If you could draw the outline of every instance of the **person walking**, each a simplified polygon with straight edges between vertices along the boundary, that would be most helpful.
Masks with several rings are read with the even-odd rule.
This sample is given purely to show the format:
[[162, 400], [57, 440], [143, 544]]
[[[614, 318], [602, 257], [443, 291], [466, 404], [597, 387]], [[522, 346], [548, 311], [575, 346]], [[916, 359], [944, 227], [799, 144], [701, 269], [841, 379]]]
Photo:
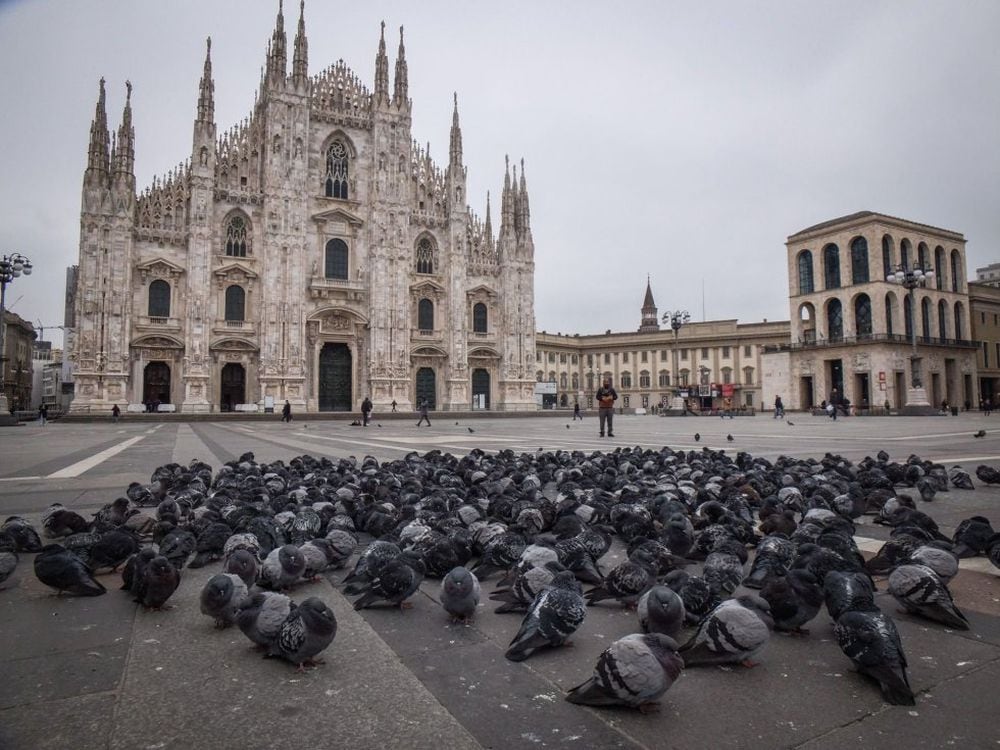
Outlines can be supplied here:
[[775, 397], [774, 408], [774, 418], [776, 419], [785, 417], [783, 403], [780, 395]]
[[579, 420], [582, 421], [582, 417], [580, 405], [578, 401], [573, 404], [574, 406], [573, 421]]
[[46, 423], [48, 412], [47, 407], [44, 403], [39, 406], [38, 414], [39, 420], [40, 425], [44, 426]]
[[367, 427], [373, 407], [373, 405], [368, 396], [366, 396], [361, 405], [362, 419], [362, 426]]
[[419, 411], [420, 419], [416, 426], [419, 427], [421, 426], [422, 422], [426, 420], [427, 426], [431, 426], [428, 414], [428, 403], [426, 399], [422, 399], [419, 403]]
[[121, 414], [120, 409], [117, 404], [114, 404], [112, 410], [112, 415], [113, 423], [117, 424], [119, 422], [120, 414]]
[[391, 410], [393, 413], [397, 412], [397, 402], [394, 398], [391, 404]]
[[602, 387], [596, 392], [596, 396], [599, 407], [599, 437], [605, 437], [605, 425], [607, 428], [607, 433], [608, 437], [614, 437], [613, 428], [614, 403], [617, 399], [618, 395], [612, 386], [610, 378], [605, 378]]
[[282, 414], [281, 421], [289, 423], [292, 421], [292, 414], [290, 402], [286, 399], [285, 403], [282, 409]]

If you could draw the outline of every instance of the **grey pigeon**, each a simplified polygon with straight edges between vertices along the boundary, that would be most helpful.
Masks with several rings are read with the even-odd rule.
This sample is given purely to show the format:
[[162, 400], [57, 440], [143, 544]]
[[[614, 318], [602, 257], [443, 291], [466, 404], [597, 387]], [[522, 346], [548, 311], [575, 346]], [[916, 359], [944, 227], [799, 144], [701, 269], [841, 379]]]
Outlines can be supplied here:
[[174, 566], [180, 569], [186, 565], [190, 557], [196, 551], [197, 540], [194, 534], [188, 530], [175, 528], [170, 530], [163, 538], [158, 545], [159, 553], [169, 559]]
[[907, 663], [898, 632], [892, 619], [878, 610], [868, 611], [851, 610], [844, 613], [837, 620], [834, 631], [842, 651], [852, 660], [859, 672], [877, 681], [887, 702], [894, 705], [916, 705], [906, 672]]
[[143, 572], [141, 604], [148, 610], [161, 610], [179, 586], [180, 574], [176, 567], [164, 556], [158, 555], [151, 560], [145, 568]]
[[684, 666], [684, 660], [678, 655], [676, 642], [668, 636], [657, 633], [628, 635], [615, 641], [600, 655], [591, 678], [582, 684], [570, 690], [566, 697], [569, 702], [583, 705], [602, 706], [620, 705], [637, 708], [644, 713], [657, 709], [656, 702], [672, 685], [679, 676]]
[[795, 569], [782, 576], [776, 576], [769, 579], [761, 589], [760, 596], [768, 602], [776, 630], [797, 633], [808, 633], [802, 626], [815, 618], [824, 602], [824, 591], [814, 575], [809, 570]]
[[724, 601], [712, 610], [699, 626], [695, 634], [679, 651], [687, 666], [710, 665], [741, 663], [749, 667], [754, 665], [753, 659], [768, 642], [773, 624], [768, 603], [758, 596], [746, 595]]
[[223, 568], [223, 573], [238, 575], [248, 589], [255, 584], [259, 575], [260, 567], [260, 562], [251, 552], [246, 549], [237, 549], [226, 557]]
[[973, 557], [985, 551], [988, 543], [994, 532], [989, 520], [982, 516], [977, 515], [961, 521], [958, 525], [953, 536], [955, 554], [960, 558], [966, 558]]
[[480, 598], [480, 585], [477, 577], [464, 567], [460, 566], [449, 571], [442, 581], [440, 593], [440, 600], [443, 607], [453, 620], [466, 622], [475, 614]]
[[380, 601], [388, 602], [392, 606], [408, 608], [412, 605], [406, 600], [416, 592], [425, 575], [425, 566], [419, 555], [411, 551], [405, 551], [384, 565], [376, 576], [362, 592], [362, 596], [354, 603], [354, 610], [367, 608]]
[[297, 665], [297, 671], [304, 672], [306, 667], [324, 663], [322, 659], [316, 659], [317, 655], [327, 648], [334, 639], [337, 629], [337, 623], [333, 611], [321, 600], [315, 597], [310, 597], [297, 606], [293, 606], [291, 612], [282, 624], [276, 638], [271, 642], [267, 656], [278, 656]]
[[132, 594], [136, 601], [139, 601], [139, 594], [144, 575], [145, 568], [151, 560], [157, 556], [157, 552], [151, 548], [145, 548], [128, 558], [122, 572], [122, 585], [119, 590], [125, 590]]
[[0, 589], [3, 589], [2, 584], [6, 582], [13, 574], [16, 569], [18, 562], [18, 558], [16, 553], [11, 551], [4, 551], [0, 553]]
[[74, 511], [69, 510], [60, 503], [53, 503], [43, 513], [41, 519], [44, 535], [49, 538], [59, 538], [89, 530], [90, 524], [84, 517]]
[[685, 615], [684, 605], [680, 596], [667, 586], [655, 585], [640, 597], [637, 606], [637, 612], [640, 625], [645, 633], [659, 633], [675, 639], [684, 623]]
[[201, 613], [214, 619], [216, 628], [226, 628], [236, 623], [236, 616], [248, 593], [247, 586], [239, 576], [231, 574], [221, 573], [213, 576], [205, 585], [200, 595], [200, 609]]
[[305, 563], [305, 567], [302, 574], [302, 578], [311, 581], [317, 581], [320, 573], [326, 570], [329, 564], [329, 559], [326, 552], [321, 545], [325, 540], [311, 540], [298, 545]]
[[0, 529], [13, 537], [18, 552], [40, 552], [43, 547], [38, 533], [30, 523], [20, 516], [11, 516], [6, 519]]
[[372, 578], [376, 576], [382, 567], [401, 553], [400, 547], [394, 543], [383, 540], [375, 540], [363, 551], [356, 562], [353, 570], [343, 579], [345, 594], [358, 594], [367, 589], [368, 584]]
[[908, 560], [908, 564], [923, 565], [929, 568], [946, 584], [952, 580], [959, 571], [959, 561], [957, 556], [951, 551], [930, 545], [922, 545], [913, 551]]
[[502, 602], [494, 611], [501, 614], [511, 612], [526, 612], [539, 593], [549, 586], [557, 573], [567, 569], [558, 562], [549, 562], [539, 567], [530, 567], [517, 573], [510, 587], [496, 589], [489, 596], [490, 600]]
[[866, 610], [875, 608], [874, 597], [875, 588], [870, 578], [862, 572], [830, 571], [826, 575], [823, 581], [825, 604], [830, 617], [836, 621], [845, 612], [853, 610]]
[[252, 595], [240, 608], [236, 618], [236, 622], [241, 631], [259, 648], [267, 649], [278, 636], [283, 624], [291, 612], [292, 602], [288, 596], [275, 592], [263, 591]]
[[43, 547], [34, 560], [34, 571], [38, 579], [44, 584], [57, 590], [60, 594], [64, 592], [79, 596], [99, 596], [107, 591], [102, 584], [94, 579], [90, 570], [80, 559], [60, 545], [51, 544]]
[[538, 595], [526, 614], [505, 655], [510, 661], [523, 661], [540, 648], [548, 646], [553, 647], [561, 645], [580, 627], [586, 615], [586, 608], [579, 583], [571, 571], [563, 571], [556, 575], [550, 587]]
[[326, 539], [329, 543], [329, 551], [333, 556], [330, 562], [330, 568], [337, 569], [342, 568], [354, 552], [358, 543], [357, 538], [351, 533], [343, 529], [334, 528], [328, 531]]
[[657, 567], [655, 559], [644, 549], [637, 549], [632, 556], [611, 570], [605, 578], [603, 583], [587, 591], [585, 595], [588, 605], [612, 598], [617, 600], [627, 607], [634, 607], [641, 596], [655, 584]]
[[93, 570], [104, 568], [110, 568], [113, 573], [139, 550], [139, 545], [134, 536], [126, 531], [112, 530], [104, 533], [90, 548], [90, 564]]
[[889, 577], [888, 590], [896, 600], [900, 604], [909, 612], [960, 630], [969, 630], [969, 623], [964, 614], [957, 608], [945, 583], [929, 568], [922, 565], [903, 565], [896, 568]]
[[238, 550], [245, 550], [259, 560], [263, 559], [262, 548], [257, 536], [251, 532], [240, 532], [242, 533], [233, 534], [227, 539], [223, 547], [223, 557], [226, 561]]
[[293, 545], [285, 545], [271, 551], [264, 560], [260, 572], [260, 585], [276, 590], [289, 590], [300, 580], [305, 570], [306, 562], [301, 550]]
[[732, 594], [741, 583], [743, 579], [743, 565], [740, 559], [736, 555], [725, 552], [710, 552], [706, 558], [702, 575], [715, 594], [721, 597]]
[[952, 486], [957, 489], [970, 490], [974, 490], [974, 485], [968, 472], [963, 469], [959, 466], [955, 465], [948, 470], [948, 476]]

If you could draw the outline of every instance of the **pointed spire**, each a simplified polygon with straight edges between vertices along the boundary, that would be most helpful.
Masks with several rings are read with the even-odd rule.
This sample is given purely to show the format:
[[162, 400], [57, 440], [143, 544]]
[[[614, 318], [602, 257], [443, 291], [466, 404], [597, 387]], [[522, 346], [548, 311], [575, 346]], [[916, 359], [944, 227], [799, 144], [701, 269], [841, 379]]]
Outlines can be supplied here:
[[407, 64], [405, 58], [404, 35], [404, 28], [400, 25], [400, 39], [395, 68], [394, 88], [393, 101], [398, 109], [406, 109], [408, 100], [408, 77]]
[[651, 280], [649, 274], [647, 274], [647, 286], [644, 299], [643, 309], [650, 308], [650, 307], [655, 308], [655, 304], [652, 293], [651, 288]]
[[486, 209], [484, 225], [485, 247], [491, 251], [493, 248], [493, 241], [491, 217], [491, 209], [490, 194], [488, 190], [487, 195]]
[[131, 99], [132, 85], [130, 81], [126, 81], [127, 95], [120, 126], [117, 133], [116, 148], [113, 169], [116, 177], [130, 177], [134, 180], [133, 174], [134, 164], [134, 129], [132, 123]]
[[519, 190], [519, 203], [517, 207], [519, 218], [519, 223], [522, 229], [527, 229], [530, 225], [530, 208], [525, 176], [524, 161], [522, 157], [521, 162], [521, 170]]
[[375, 88], [374, 92], [376, 103], [389, 104], [389, 94], [388, 61], [386, 52], [385, 35], [385, 22], [382, 20], [379, 44], [375, 64]]
[[283, 0], [279, 0], [279, 7], [274, 31], [267, 50], [267, 83], [273, 86], [279, 86], [283, 84], [287, 71], [287, 39], [284, 29]]
[[453, 117], [450, 135], [449, 162], [450, 167], [457, 167], [461, 165], [463, 156], [462, 139], [457, 103], [457, 92], [454, 93], [454, 102]]
[[95, 115], [91, 126], [88, 159], [87, 176], [95, 176], [99, 174], [107, 175], [110, 170], [109, 156], [110, 148], [110, 134], [108, 128], [106, 110], [105, 78], [101, 77], [99, 85], [99, 95], [95, 110]]
[[505, 155], [505, 172], [504, 185], [501, 200], [501, 220], [499, 232], [499, 238], [501, 243], [513, 229], [514, 210], [512, 198], [509, 157]]
[[300, 0], [300, 13], [294, 47], [292, 71], [293, 83], [298, 88], [305, 88], [308, 82], [308, 44], [305, 32], [304, 11], [304, 0]]
[[639, 332], [659, 331], [659, 321], [657, 308], [653, 299], [649, 274], [647, 274], [647, 286], [641, 311], [642, 314]]
[[197, 122], [212, 123], [214, 119], [214, 81], [212, 75], [211, 50], [211, 37], [208, 37], [206, 43], [206, 53], [202, 77], [200, 83], [198, 105]]

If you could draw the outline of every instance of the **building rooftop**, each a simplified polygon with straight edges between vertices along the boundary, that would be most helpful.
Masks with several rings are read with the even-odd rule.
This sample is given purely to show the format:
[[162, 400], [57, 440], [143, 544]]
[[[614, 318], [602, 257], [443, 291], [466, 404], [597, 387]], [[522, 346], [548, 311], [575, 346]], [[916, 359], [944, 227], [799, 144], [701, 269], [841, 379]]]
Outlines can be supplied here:
[[788, 240], [815, 233], [844, 224], [853, 224], [877, 220], [891, 223], [907, 225], [924, 229], [937, 233], [950, 235], [960, 239], [964, 239], [963, 235], [959, 232], [905, 219], [867, 210], [864, 210], [819, 223], [803, 229], [789, 236]]

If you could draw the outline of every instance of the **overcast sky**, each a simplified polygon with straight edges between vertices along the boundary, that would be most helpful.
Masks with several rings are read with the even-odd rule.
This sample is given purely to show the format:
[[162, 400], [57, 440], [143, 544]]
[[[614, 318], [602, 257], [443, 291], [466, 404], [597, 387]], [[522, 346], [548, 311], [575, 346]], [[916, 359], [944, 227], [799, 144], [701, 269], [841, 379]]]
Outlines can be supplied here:
[[[866, 208], [959, 231], [967, 236], [969, 270], [1000, 259], [1000, 2], [516, 2], [354, 2], [309, 0], [305, 6], [311, 75], [342, 57], [371, 89], [380, 20], [386, 20], [392, 72], [399, 24], [405, 25], [414, 138], [446, 165], [453, 90], [458, 92], [472, 207], [482, 216], [488, 189], [497, 210], [505, 153], [525, 159], [536, 250], [536, 319], [539, 330], [588, 333], [636, 329], [648, 272], [660, 312], [681, 307], [702, 318], [702, 278], [706, 318], [788, 319], [785, 238], [818, 222]], [[107, 78], [109, 119], [114, 130], [120, 118], [126, 79], [132, 80], [139, 188], [188, 157], [206, 35], [211, 35], [219, 132], [250, 113], [278, 0], [6, 0], [0, 3], [0, 84], [3, 166], [0, 178], [0, 252], [20, 251], [35, 261], [35, 274], [8, 287], [7, 301], [21, 316], [47, 324], [62, 324], [65, 268], [78, 256], [80, 189], [99, 77]], [[298, 3], [285, 8], [290, 51]]]

